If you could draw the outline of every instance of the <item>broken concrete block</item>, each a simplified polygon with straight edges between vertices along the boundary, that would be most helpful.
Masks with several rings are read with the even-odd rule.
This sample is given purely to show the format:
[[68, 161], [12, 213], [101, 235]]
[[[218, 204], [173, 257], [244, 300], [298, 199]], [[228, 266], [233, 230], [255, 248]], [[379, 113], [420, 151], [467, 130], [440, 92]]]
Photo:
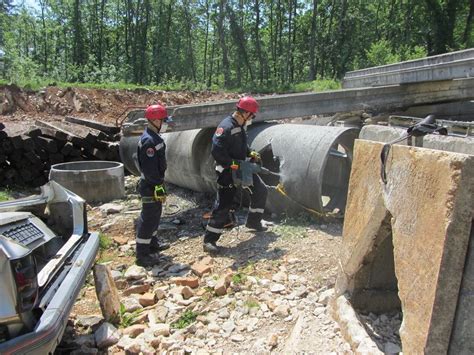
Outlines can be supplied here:
[[128, 288], [122, 292], [123, 297], [124, 296], [128, 296], [134, 294], [143, 294], [149, 291], [150, 287], [150, 285], [148, 284], [143, 284], [141, 285], [135, 285]]
[[138, 299], [139, 303], [144, 307], [147, 307], [155, 304], [156, 302], [156, 294], [154, 293], [146, 293], [144, 294], [139, 296]]
[[210, 273], [212, 269], [212, 266], [208, 264], [205, 264], [200, 262], [192, 265], [192, 272], [198, 276], [201, 277], [205, 274], [208, 273]]
[[403, 322], [400, 331], [403, 353], [446, 353], [448, 350], [466, 257], [467, 248], [471, 232], [474, 206], [474, 156], [470, 155], [396, 145], [392, 146], [386, 162], [387, 183], [383, 183], [380, 177], [381, 171], [380, 156], [383, 144], [358, 140], [355, 146], [344, 225], [341, 268], [336, 285], [337, 296], [349, 292], [354, 308], [368, 310], [372, 307], [399, 309], [403, 310]]
[[100, 348], [110, 347], [118, 342], [120, 338], [120, 335], [118, 331], [114, 326], [109, 323], [103, 323], [94, 334], [97, 347]]
[[101, 310], [105, 320], [115, 324], [120, 321], [120, 298], [109, 268], [107, 265], [99, 264], [94, 265], [94, 278], [97, 297], [99, 301]]
[[171, 281], [178, 285], [183, 286], [188, 286], [192, 288], [197, 288], [199, 285], [199, 278], [195, 277], [175, 277], [177, 278], [173, 278]]

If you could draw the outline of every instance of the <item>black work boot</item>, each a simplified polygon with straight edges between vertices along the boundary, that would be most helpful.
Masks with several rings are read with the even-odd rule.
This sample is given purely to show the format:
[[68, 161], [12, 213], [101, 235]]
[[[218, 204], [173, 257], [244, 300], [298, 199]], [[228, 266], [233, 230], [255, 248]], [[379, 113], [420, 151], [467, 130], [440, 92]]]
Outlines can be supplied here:
[[144, 255], [138, 254], [136, 258], [136, 265], [144, 267], [148, 267], [153, 266], [160, 263], [160, 255], [156, 253], [151, 253], [153, 254]]
[[162, 241], [157, 240], [159, 239], [153, 238], [149, 246], [151, 253], [155, 253], [161, 251], [166, 250], [170, 248], [170, 244], [166, 242]]
[[206, 252], [211, 254], [218, 253], [219, 249], [215, 242], [204, 242], [203, 245], [203, 250]]
[[253, 230], [257, 232], [263, 232], [268, 230], [269, 229], [260, 222], [261, 221], [257, 222], [247, 221], [246, 225], [245, 225], [248, 229]]

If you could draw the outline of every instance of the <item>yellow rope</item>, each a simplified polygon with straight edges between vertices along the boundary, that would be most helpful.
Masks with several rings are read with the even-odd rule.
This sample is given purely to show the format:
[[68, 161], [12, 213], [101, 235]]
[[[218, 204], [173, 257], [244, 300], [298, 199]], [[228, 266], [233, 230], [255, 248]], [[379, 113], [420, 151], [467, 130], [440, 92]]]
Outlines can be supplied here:
[[341, 216], [335, 213], [323, 213], [307, 207], [296, 201], [290, 197], [288, 196], [282, 183], [280, 182], [276, 187], [276, 191], [280, 192], [279, 193], [287, 198], [307, 211], [319, 217], [328, 218], [326, 217], [340, 218]]

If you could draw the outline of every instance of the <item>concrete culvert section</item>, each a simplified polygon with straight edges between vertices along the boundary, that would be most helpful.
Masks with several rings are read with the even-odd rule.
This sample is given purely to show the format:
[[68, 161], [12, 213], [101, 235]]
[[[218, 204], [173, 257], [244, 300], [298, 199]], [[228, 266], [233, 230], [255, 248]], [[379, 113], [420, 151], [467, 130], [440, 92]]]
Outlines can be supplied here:
[[[273, 171], [281, 174], [281, 182], [291, 202], [302, 207], [312, 209], [321, 212], [344, 212], [349, 178], [352, 161], [352, 153], [354, 141], [358, 137], [359, 130], [355, 128], [319, 126], [288, 124], [264, 124], [249, 128], [249, 140], [252, 148], [261, 153], [263, 165]], [[279, 183], [273, 178], [267, 179], [266, 184], [273, 186]], [[274, 202], [278, 198], [271, 198]]]
[[83, 198], [88, 202], [107, 202], [112, 200], [121, 198], [125, 196], [124, 179], [124, 167], [122, 163], [105, 161], [86, 161], [82, 162], [74, 162], [52, 165], [49, 178], [55, 181]]
[[[266, 209], [273, 212], [298, 212], [305, 208], [323, 212], [343, 212], [345, 208], [347, 189], [352, 161], [353, 144], [359, 133], [357, 128], [285, 124], [258, 124], [248, 128], [249, 146], [261, 154], [263, 166], [272, 171], [281, 174], [281, 178], [262, 174], [263, 181], [271, 187]], [[165, 180], [178, 186], [196, 191], [208, 192], [215, 191], [215, 164], [210, 152], [214, 129], [202, 129], [162, 134], [166, 144], [167, 166]], [[124, 130], [120, 145], [122, 160], [130, 172], [139, 175], [135, 157], [138, 140], [143, 128], [137, 125], [131, 129]], [[275, 187], [281, 183], [288, 196], [281, 195]]]

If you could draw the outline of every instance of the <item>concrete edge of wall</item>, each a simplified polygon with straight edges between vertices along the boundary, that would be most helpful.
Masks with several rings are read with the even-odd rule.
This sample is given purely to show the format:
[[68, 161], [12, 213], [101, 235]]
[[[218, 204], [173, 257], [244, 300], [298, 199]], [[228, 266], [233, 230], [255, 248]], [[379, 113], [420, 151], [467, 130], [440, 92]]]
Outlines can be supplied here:
[[346, 296], [345, 294], [332, 299], [329, 305], [331, 314], [333, 318], [339, 325], [341, 329], [341, 332], [344, 338], [349, 344], [352, 350], [357, 354], [384, 354], [379, 349], [375, 342], [371, 338], [360, 321], [355, 311]]

